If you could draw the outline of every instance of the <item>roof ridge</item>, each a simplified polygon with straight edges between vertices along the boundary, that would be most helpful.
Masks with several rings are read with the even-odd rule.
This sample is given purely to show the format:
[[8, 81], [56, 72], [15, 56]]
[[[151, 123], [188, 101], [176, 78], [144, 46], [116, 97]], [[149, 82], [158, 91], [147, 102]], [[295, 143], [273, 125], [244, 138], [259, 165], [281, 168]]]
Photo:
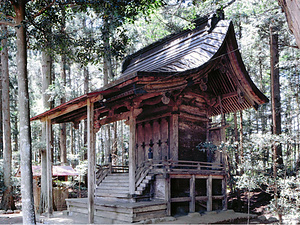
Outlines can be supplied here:
[[163, 43], [177, 36], [178, 35], [184, 35], [184, 34], [198, 29], [206, 23], [207, 25], [207, 30], [209, 34], [213, 29], [214, 29], [216, 25], [220, 20], [224, 20], [224, 13], [222, 9], [216, 11], [216, 13], [211, 14], [196, 18], [194, 21], [195, 25], [195, 29], [182, 29], [181, 31], [170, 34], [156, 41], [149, 45], [148, 45], [134, 53], [125, 57], [125, 59], [122, 65], [122, 73], [124, 73], [130, 64], [132, 59], [133, 59], [142, 54], [149, 51], [154, 48], [159, 46]]

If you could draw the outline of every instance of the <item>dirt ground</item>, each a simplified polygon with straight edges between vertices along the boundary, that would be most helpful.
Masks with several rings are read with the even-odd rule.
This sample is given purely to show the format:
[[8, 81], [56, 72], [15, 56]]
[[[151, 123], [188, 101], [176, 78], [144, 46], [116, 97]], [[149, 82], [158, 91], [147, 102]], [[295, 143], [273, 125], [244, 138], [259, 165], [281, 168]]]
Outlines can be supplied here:
[[[248, 215], [243, 213], [236, 213], [231, 210], [227, 210], [229, 211], [212, 212], [202, 215], [198, 213], [193, 213], [186, 216], [176, 217], [178, 218], [171, 217], [167, 217], [162, 219], [158, 219], [154, 220], [144, 221], [144, 223], [161, 224], [213, 224], [222, 224], [226, 223], [235, 224], [246, 224], [247, 222]], [[49, 218], [46, 216], [37, 216], [37, 224], [88, 224], [88, 220], [86, 216], [81, 216], [75, 215], [69, 216], [63, 212], [54, 212], [53, 216]], [[0, 214], [0, 224], [22, 224], [22, 212], [18, 213], [6, 214]], [[252, 224], [271, 223], [267, 220], [263, 222], [257, 219], [257, 216], [253, 215], [250, 215], [250, 223]], [[295, 221], [287, 221], [286, 220], [287, 224], [299, 224], [299, 222]], [[273, 223], [277, 223], [274, 220]]]

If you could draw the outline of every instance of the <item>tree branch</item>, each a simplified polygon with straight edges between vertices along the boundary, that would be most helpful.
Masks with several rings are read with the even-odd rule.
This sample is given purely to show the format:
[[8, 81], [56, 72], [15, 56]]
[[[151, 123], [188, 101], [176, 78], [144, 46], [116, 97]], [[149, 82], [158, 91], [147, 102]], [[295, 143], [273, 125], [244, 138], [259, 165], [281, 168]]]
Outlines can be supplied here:
[[6, 25], [14, 27], [19, 25], [21, 25], [16, 23], [5, 21], [0, 21], [0, 25]]
[[35, 18], [42, 14], [43, 13], [55, 3], [55, 0], [52, 1], [52, 2], [43, 8], [36, 14], [32, 17]]

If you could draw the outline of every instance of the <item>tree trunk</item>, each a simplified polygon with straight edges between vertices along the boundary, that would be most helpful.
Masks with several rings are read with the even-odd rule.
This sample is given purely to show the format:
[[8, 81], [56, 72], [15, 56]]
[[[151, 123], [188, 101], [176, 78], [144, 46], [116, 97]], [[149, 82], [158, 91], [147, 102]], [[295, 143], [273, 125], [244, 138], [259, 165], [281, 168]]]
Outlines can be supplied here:
[[[87, 94], [89, 91], [89, 72], [87, 67], [85, 65], [84, 70], [84, 94]], [[85, 118], [84, 123], [84, 144], [85, 148], [84, 153], [84, 160], [87, 160], [88, 156], [87, 158], [87, 125], [88, 127], [87, 122], [87, 121]]]
[[[11, 135], [10, 114], [9, 88], [9, 77], [8, 56], [7, 39], [3, 39], [1, 44], [3, 48], [1, 56], [2, 70], [2, 106], [3, 134], [3, 161], [5, 166], [3, 168], [3, 177], [5, 190], [2, 197], [1, 208], [5, 210], [11, 209], [14, 210], [15, 208], [13, 200], [12, 192], [11, 179], [12, 167], [11, 169], [12, 163]], [[3, 24], [2, 29], [2, 34], [7, 37], [7, 28]]]
[[35, 224], [35, 213], [34, 209], [33, 188], [32, 164], [31, 159], [32, 161], [31, 133], [30, 120], [28, 84], [27, 69], [27, 51], [26, 32], [26, 28], [24, 24], [23, 26], [23, 21], [25, 21], [25, 8], [26, 0], [20, 0], [14, 5], [16, 14], [15, 18], [15, 22], [22, 25], [16, 27], [17, 41], [17, 63], [18, 85], [18, 97], [19, 103], [18, 108], [20, 119], [19, 123], [20, 133], [19, 137], [20, 145], [20, 154], [21, 160], [20, 164], [21, 170], [21, 186], [22, 204], [23, 220], [23, 224]]
[[[43, 104], [44, 110], [49, 110], [51, 107], [51, 102], [49, 102], [49, 100], [50, 96], [46, 93], [46, 91], [51, 83], [51, 76], [52, 60], [49, 54], [47, 54], [44, 50], [42, 53], [42, 74], [43, 78], [42, 82]], [[48, 181], [47, 174], [47, 161], [46, 148], [42, 148], [44, 149], [40, 149], [41, 157], [41, 169], [42, 167], [41, 174], [41, 188], [40, 199], [39, 208], [38, 212], [41, 214], [45, 212], [46, 212], [47, 206], [47, 179]], [[43, 122], [42, 127], [42, 140], [46, 140], [46, 127], [45, 122]]]
[[[63, 123], [61, 124], [60, 125], [60, 161], [64, 166], [67, 162], [67, 158], [66, 143], [66, 125], [67, 124]], [[63, 82], [63, 87], [65, 87], [66, 83], [66, 56], [63, 54], [61, 57], [61, 78]], [[63, 97], [61, 99], [61, 104], [65, 103], [67, 98]]]
[[299, 49], [300, 47], [300, 5], [300, 1], [290, 0], [278, 0], [279, 5], [280, 5], [285, 13], [287, 21], [289, 28], [295, 36], [298, 47]]
[[[279, 71], [279, 62], [278, 41], [278, 34], [273, 32], [273, 28], [270, 26], [270, 47], [271, 63], [270, 61], [271, 69], [271, 96], [272, 108], [273, 134], [277, 135], [281, 134], [281, 111], [280, 92]], [[276, 159], [275, 163], [278, 163], [278, 165], [282, 165], [283, 163], [282, 154], [282, 150], [281, 146], [274, 146], [274, 154], [276, 155]]]
[[[240, 111], [240, 136], [239, 151], [240, 157], [239, 155], [239, 160], [240, 160], [239, 164], [243, 164], [244, 160], [243, 151], [243, 113], [244, 112]], [[240, 174], [242, 175], [243, 174], [243, 170], [242, 168], [243, 168], [242, 166], [241, 170]]]
[[[271, 81], [271, 96], [272, 108], [273, 134], [281, 134], [281, 113], [280, 95], [279, 72], [279, 63], [278, 40], [278, 34], [274, 32], [273, 28], [274, 27], [270, 26], [270, 49]], [[278, 204], [278, 193], [277, 180], [276, 182], [277, 176], [277, 165], [283, 165], [282, 153], [282, 149], [280, 145], [274, 145], [272, 146], [273, 150], [273, 171], [274, 187], [273, 185], [275, 206], [279, 219], [279, 223], [282, 223], [282, 215], [280, 212]]]

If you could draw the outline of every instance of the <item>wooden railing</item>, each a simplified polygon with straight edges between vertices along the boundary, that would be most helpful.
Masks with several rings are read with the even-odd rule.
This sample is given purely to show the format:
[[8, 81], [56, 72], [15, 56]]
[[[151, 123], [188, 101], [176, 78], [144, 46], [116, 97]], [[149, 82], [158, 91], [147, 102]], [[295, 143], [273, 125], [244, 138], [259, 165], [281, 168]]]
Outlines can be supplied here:
[[[136, 170], [135, 179], [135, 187], [137, 188], [150, 172], [153, 174], [185, 174], [189, 173], [208, 174], [220, 174], [224, 172], [224, 168], [223, 164], [219, 163], [211, 162], [213, 163], [207, 162], [190, 161], [180, 160], [176, 161], [172, 160], [149, 160], [140, 164]], [[97, 164], [96, 179], [96, 184], [99, 185], [104, 179], [108, 174], [115, 173], [127, 173], [129, 170], [128, 166], [112, 166], [111, 164], [107, 164], [102, 166]]]
[[101, 183], [108, 174], [115, 173], [127, 173], [129, 169], [128, 166], [112, 166], [111, 164], [108, 164], [104, 165], [96, 165], [97, 169], [96, 174], [96, 185], [100, 185]]
[[140, 184], [150, 173], [158, 175], [159, 174], [192, 174], [190, 173], [199, 174], [221, 174], [225, 173], [223, 164], [219, 163], [202, 162], [194, 161], [188, 161], [180, 160], [176, 161], [172, 160], [149, 160], [140, 164], [136, 170], [135, 181], [135, 187], [137, 188]]
[[194, 161], [188, 161], [180, 160], [176, 161], [170, 160], [164, 163], [165, 167], [167, 173], [209, 173], [207, 174], [215, 173], [219, 173], [224, 171], [224, 167], [223, 164], [219, 163], [202, 162]]
[[144, 162], [137, 168], [135, 176], [135, 187], [137, 188], [140, 184], [146, 177], [148, 175], [152, 168], [152, 164], [151, 161], [146, 161]]

